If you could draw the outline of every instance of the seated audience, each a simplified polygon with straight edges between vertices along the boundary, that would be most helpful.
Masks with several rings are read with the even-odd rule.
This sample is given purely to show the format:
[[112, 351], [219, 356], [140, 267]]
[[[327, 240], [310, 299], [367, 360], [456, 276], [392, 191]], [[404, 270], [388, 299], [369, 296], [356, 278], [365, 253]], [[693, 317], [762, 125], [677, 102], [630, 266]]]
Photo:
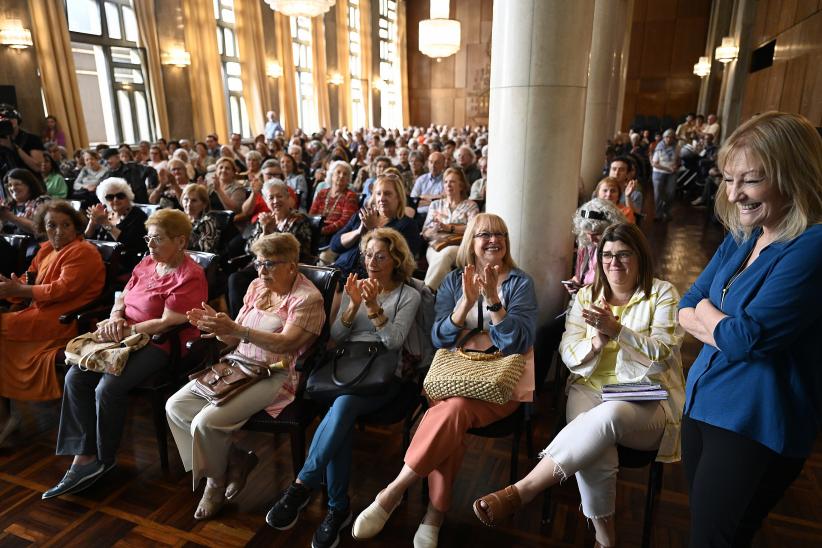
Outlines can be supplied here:
[[[56, 451], [57, 455], [73, 455], [73, 461], [62, 479], [41, 496], [45, 499], [84, 490], [115, 466], [115, 457], [123, 433], [130, 390], [154, 374], [168, 367], [170, 341], [160, 344], [151, 343], [131, 353], [120, 376], [81, 370], [73, 365], [66, 374]], [[99, 323], [95, 334], [99, 341], [119, 342], [133, 334], [153, 335], [189, 321], [184, 313], [201, 305], [208, 297], [207, 286], [203, 269], [185, 253], [192, 224], [181, 210], [158, 210], [146, 222], [149, 253], [135, 268], [128, 283], [113, 305], [109, 319]], [[179, 333], [181, 347], [200, 336], [197, 329], [190, 325]]]
[[[641, 214], [644, 202], [641, 187], [636, 177], [636, 170], [634, 162], [630, 156], [618, 156], [611, 161], [608, 168], [608, 176], [616, 179], [619, 183], [622, 190], [621, 205], [627, 205], [629, 201], [635, 215]], [[633, 189], [629, 194], [627, 191], [628, 185], [633, 182]]]
[[203, 185], [197, 184], [188, 184], [182, 191], [182, 208], [192, 224], [192, 229], [187, 249], [194, 251], [217, 253], [220, 239], [220, 230], [216, 219], [211, 215], [207, 188]]
[[299, 374], [295, 369], [297, 361], [309, 348], [321, 331], [325, 321], [322, 296], [309, 279], [300, 273], [298, 265], [299, 243], [291, 234], [270, 234], [253, 243], [255, 258], [253, 263], [260, 276], [249, 285], [236, 321], [226, 314], [207, 307], [192, 307], [188, 314], [191, 323], [206, 332], [214, 335], [232, 350], [228, 357], [234, 362], [270, 365], [271, 375], [257, 382], [223, 405], [215, 406], [191, 391], [192, 380], [170, 398], [166, 405], [168, 421], [186, 471], [192, 471], [193, 488], [196, 489], [202, 478], [206, 478], [206, 486], [194, 516], [198, 520], [209, 519], [217, 513], [226, 501], [235, 497], [244, 488], [249, 471], [257, 464], [257, 456], [232, 444], [232, 435], [255, 413], [264, 410], [275, 417], [292, 401], [299, 382]]
[[45, 186], [46, 191], [52, 198], [65, 199], [68, 194], [68, 186], [59, 168], [59, 164], [50, 155], [45, 154], [41, 163], [41, 173]]
[[0, 276], [0, 300], [10, 301], [14, 306], [11, 311], [0, 313], [0, 434], [0, 444], [20, 425], [20, 415], [10, 413], [10, 399], [37, 401], [59, 398], [62, 392], [55, 368], [56, 356], [69, 340], [77, 334], [77, 325], [73, 322], [66, 324], [59, 322], [60, 316], [87, 304], [100, 295], [105, 281], [105, 273], [101, 256], [94, 246], [83, 240], [82, 230], [85, 223], [83, 216], [66, 202], [54, 200], [45, 203], [38, 209], [34, 222], [37, 232], [47, 237], [47, 241], [42, 244], [27, 272], [29, 281], [23, 273], [7, 278]]
[[455, 237], [464, 234], [467, 224], [479, 211], [476, 203], [468, 199], [468, 183], [462, 170], [451, 167], [444, 172], [444, 197], [431, 203], [423, 227], [422, 236], [428, 243], [426, 254], [428, 268], [425, 277], [425, 283], [432, 291], [436, 291], [443, 279], [455, 265], [460, 239]]
[[345, 275], [354, 272], [364, 275], [364, 270], [360, 262], [360, 253], [359, 240], [370, 230], [383, 227], [393, 228], [403, 235], [413, 254], [419, 248], [420, 238], [418, 229], [415, 221], [405, 215], [405, 207], [406, 199], [401, 180], [394, 176], [382, 176], [375, 182], [373, 196], [366, 206], [350, 219], [348, 223], [331, 238], [331, 251], [338, 254], [334, 265], [340, 268]]
[[386, 170], [392, 167], [391, 159], [388, 156], [382, 155], [374, 159], [373, 166], [373, 175], [366, 180], [363, 186], [363, 193], [367, 199], [371, 196], [373, 189], [373, 185], [377, 178], [385, 173]]
[[480, 200], [484, 202], [486, 198], [487, 176], [487, 165], [488, 161], [487, 157], [483, 156], [476, 162], [480, 170], [481, 177], [474, 181], [472, 185], [469, 198], [472, 200]]
[[308, 210], [308, 189], [305, 176], [298, 171], [298, 165], [294, 157], [290, 154], [283, 154], [280, 159], [280, 165], [283, 175], [283, 181], [291, 188], [295, 191], [298, 197], [298, 202], [294, 207], [304, 212]]
[[625, 217], [629, 223], [636, 224], [636, 220], [630, 198], [630, 194], [634, 189], [635, 181], [629, 181], [625, 191], [626, 203], [622, 204], [623, 192], [618, 180], [611, 177], [607, 177], [599, 181], [593, 193], [592, 197], [612, 202]]
[[73, 197], [89, 204], [96, 200], [95, 192], [97, 187], [101, 181], [108, 177], [108, 168], [104, 166], [100, 163], [100, 155], [92, 149], [84, 150], [81, 156], [83, 160], [83, 166], [75, 177], [73, 185]]
[[9, 172], [6, 178], [9, 200], [4, 203], [0, 199], [0, 219], [4, 224], [4, 232], [33, 235], [37, 232], [35, 218], [36, 211], [44, 203], [51, 199], [46, 193], [42, 183], [31, 171], [21, 168], [15, 168]]
[[406, 490], [420, 478], [427, 477], [430, 493], [428, 509], [414, 537], [414, 546], [434, 547], [446, 512], [450, 509], [453, 483], [466, 451], [465, 438], [469, 429], [488, 425], [511, 414], [525, 401], [532, 401], [534, 388], [533, 347], [536, 336], [537, 307], [534, 283], [530, 276], [517, 268], [511, 256], [507, 226], [497, 215], [479, 214], [470, 221], [463, 237], [458, 256], [459, 269], [448, 274], [438, 292], [436, 302], [436, 316], [432, 332], [433, 344], [439, 348], [452, 348], [467, 331], [479, 326], [488, 330], [470, 340], [470, 347], [484, 350], [493, 346], [504, 354], [526, 354], [526, 367], [509, 401], [502, 405], [463, 397], [454, 397], [434, 402], [423, 417], [405, 454], [405, 462], [399, 474], [356, 519], [351, 534], [357, 539], [367, 539], [376, 536], [399, 504]]
[[160, 178], [157, 186], [153, 188], [147, 200], [151, 204], [157, 204], [162, 208], [169, 208], [180, 209], [183, 189], [190, 183], [187, 166], [185, 162], [177, 158], [172, 158], [166, 164], [166, 168], [169, 176]]
[[366, 234], [360, 244], [369, 278], [361, 280], [353, 273], [348, 276], [339, 312], [331, 330], [331, 338], [337, 345], [349, 341], [369, 342], [397, 352], [397, 379], [377, 395], [342, 395], [335, 399], [316, 430], [304, 465], [296, 479], [267, 513], [266, 520], [270, 526], [282, 530], [291, 528], [313, 492], [325, 484], [328, 494], [328, 512], [314, 535], [312, 545], [318, 548], [335, 546], [339, 539], [340, 530], [350, 522], [352, 514], [348, 492], [352, 462], [352, 448], [356, 422], [359, 417], [375, 412], [391, 403], [399, 393], [403, 345], [413, 325], [421, 297], [416, 289], [406, 283], [415, 267], [415, 261], [402, 235], [392, 229], [380, 228]]
[[615, 223], [626, 222], [625, 218], [612, 202], [594, 198], [578, 208], [572, 220], [573, 224], [573, 231], [576, 236], [577, 249], [573, 277], [563, 282], [568, 292], [573, 296], [581, 287], [593, 283], [596, 275], [598, 261], [597, 246], [601, 236], [607, 227]]
[[212, 209], [230, 210], [239, 213], [243, 204], [246, 199], [246, 193], [244, 184], [236, 179], [237, 169], [232, 159], [223, 157], [218, 159], [215, 163], [215, 175], [210, 186], [210, 200]]
[[50, 115], [45, 117], [45, 127], [42, 134], [42, 139], [43, 143], [54, 143], [59, 146], [66, 147], [66, 140], [64, 132], [63, 132], [55, 116]]
[[456, 155], [457, 165], [464, 173], [470, 187], [475, 181], [479, 180], [482, 176], [481, 172], [477, 165], [476, 155], [470, 146], [464, 145], [457, 150]]
[[[679, 295], [671, 283], [653, 278], [653, 263], [647, 239], [635, 225], [622, 223], [605, 229], [597, 247], [599, 258], [595, 283], [579, 290], [566, 322], [560, 348], [561, 357], [571, 373], [567, 385], [566, 425], [541, 454], [542, 460], [527, 476], [513, 485], [477, 500], [473, 505], [477, 517], [487, 525], [493, 526], [547, 489], [575, 474], [581, 498], [583, 514], [593, 522], [599, 546], [616, 546], [615, 521], [616, 484], [619, 465], [617, 445], [643, 451], [657, 451], [656, 460], [663, 462], [674, 462], [680, 459], [679, 428], [684, 402], [684, 378], [679, 350], [684, 333], [675, 319]], [[667, 400], [640, 402], [602, 400], [602, 389], [606, 384], [648, 382], [660, 384], [668, 393]]]
[[442, 195], [443, 173], [446, 167], [446, 158], [442, 153], [434, 152], [428, 158], [428, 167], [429, 171], [416, 179], [414, 186], [411, 192], [410, 197], [419, 197], [419, 203], [417, 209], [417, 213], [422, 216], [426, 215], [431, 202], [436, 199], [439, 199]]
[[319, 190], [310, 209], [309, 215], [320, 215], [324, 218], [321, 233], [324, 238], [319, 245], [325, 245], [335, 233], [348, 223], [352, 216], [358, 211], [358, 199], [356, 194], [348, 189], [351, 179], [352, 171], [350, 165], [342, 161], [333, 162], [330, 170], [331, 176], [331, 187]]
[[120, 274], [129, 273], [141, 259], [146, 249], [146, 243], [144, 239], [146, 235], [146, 215], [143, 210], [133, 205], [133, 195], [130, 187], [124, 179], [110, 178], [104, 181], [97, 187], [96, 191], [99, 202], [87, 209], [88, 221], [85, 231], [86, 238], [107, 241], [113, 241], [122, 243], [125, 249], [125, 253], [120, 262]]

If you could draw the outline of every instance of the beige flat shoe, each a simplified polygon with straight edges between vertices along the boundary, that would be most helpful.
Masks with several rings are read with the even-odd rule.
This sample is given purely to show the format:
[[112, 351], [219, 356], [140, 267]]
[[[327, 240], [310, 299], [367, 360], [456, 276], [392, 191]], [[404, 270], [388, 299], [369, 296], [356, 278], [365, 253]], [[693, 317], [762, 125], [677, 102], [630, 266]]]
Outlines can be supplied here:
[[387, 512], [383, 508], [376, 500], [358, 515], [352, 527], [352, 537], [358, 540], [368, 539], [372, 538], [381, 532], [385, 524], [392, 514], [400, 504], [401, 499], [394, 508]]
[[438, 538], [440, 527], [426, 524], [420, 524], [414, 536], [413, 543], [414, 548], [436, 548], [438, 544]]

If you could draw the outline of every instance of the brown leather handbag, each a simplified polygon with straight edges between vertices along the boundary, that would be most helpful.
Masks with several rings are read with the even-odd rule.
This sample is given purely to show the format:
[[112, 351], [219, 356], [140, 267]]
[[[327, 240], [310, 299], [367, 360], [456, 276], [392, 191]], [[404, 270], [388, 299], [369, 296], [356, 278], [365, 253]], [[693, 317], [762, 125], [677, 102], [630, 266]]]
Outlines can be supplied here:
[[188, 379], [196, 381], [190, 386], [190, 391], [205, 399], [215, 406], [223, 405], [262, 379], [270, 377], [274, 368], [283, 368], [282, 361], [270, 366], [264, 363], [254, 361], [244, 356], [232, 353], [222, 358], [218, 363], [190, 375]]

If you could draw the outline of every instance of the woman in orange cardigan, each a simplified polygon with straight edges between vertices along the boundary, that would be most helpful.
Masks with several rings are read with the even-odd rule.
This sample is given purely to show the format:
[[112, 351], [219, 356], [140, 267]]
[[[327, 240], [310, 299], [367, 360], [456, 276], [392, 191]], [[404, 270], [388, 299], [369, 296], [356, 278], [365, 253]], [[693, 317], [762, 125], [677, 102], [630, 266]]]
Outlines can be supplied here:
[[104, 286], [105, 270], [100, 254], [94, 246], [82, 239], [86, 220], [65, 201], [50, 201], [41, 206], [34, 218], [38, 231], [49, 239], [42, 244], [28, 271], [34, 278], [33, 284], [26, 284], [24, 276], [7, 278], [0, 276], [0, 298], [17, 304], [30, 299], [30, 304], [21, 309], [0, 314], [0, 443], [19, 426], [20, 418], [10, 410], [10, 399], [33, 400], [46, 400], [60, 398], [61, 392], [54, 366], [56, 355], [77, 332], [76, 324], [60, 324], [59, 317], [90, 302], [99, 295]]

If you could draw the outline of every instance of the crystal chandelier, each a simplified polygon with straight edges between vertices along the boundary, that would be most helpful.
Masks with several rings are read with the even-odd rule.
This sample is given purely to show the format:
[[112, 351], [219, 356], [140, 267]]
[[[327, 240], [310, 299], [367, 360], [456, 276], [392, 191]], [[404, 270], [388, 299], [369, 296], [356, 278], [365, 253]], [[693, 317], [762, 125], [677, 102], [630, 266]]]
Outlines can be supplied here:
[[721, 45], [715, 49], [715, 58], [722, 63], [727, 63], [736, 60], [739, 49], [736, 45], [733, 37], [723, 37], [722, 40]]
[[430, 0], [430, 18], [419, 22], [419, 49], [422, 53], [439, 61], [444, 58], [454, 54], [460, 49], [461, 33], [461, 25], [459, 21], [449, 19], [450, 7], [450, 0]]
[[285, 16], [300, 17], [315, 17], [325, 14], [334, 5], [336, 0], [265, 0], [272, 10], [279, 12]]
[[700, 77], [704, 77], [710, 75], [711, 65], [710, 58], [706, 56], [700, 56], [698, 63], [695, 64], [693, 68], [693, 73]]

